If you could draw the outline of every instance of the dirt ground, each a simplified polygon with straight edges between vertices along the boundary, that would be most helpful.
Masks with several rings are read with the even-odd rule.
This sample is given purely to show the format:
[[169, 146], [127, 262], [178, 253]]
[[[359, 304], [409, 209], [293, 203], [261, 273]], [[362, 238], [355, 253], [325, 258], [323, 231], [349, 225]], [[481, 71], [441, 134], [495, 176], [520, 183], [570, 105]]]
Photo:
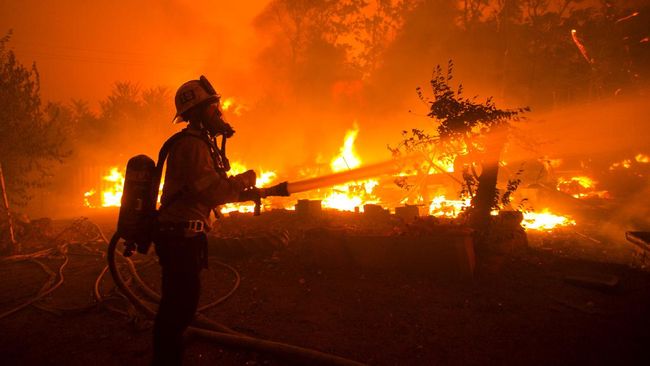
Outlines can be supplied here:
[[[209, 269], [203, 273], [202, 305], [227, 293], [235, 283], [234, 273], [217, 262], [222, 261], [237, 269], [242, 283], [229, 299], [203, 314], [248, 335], [319, 350], [373, 365], [597, 365], [601, 364], [650, 365], [650, 272], [619, 263], [608, 263], [609, 258], [623, 259], [626, 249], [590, 241], [570, 233], [528, 235], [529, 245], [508, 254], [479, 254], [473, 281], [459, 280], [402, 268], [371, 268], [348, 261], [339, 262], [336, 256], [305, 256], [305, 248], [321, 240], [354, 242], [355, 234], [394, 235], [395, 227], [360, 223], [354, 217], [343, 216], [339, 218], [301, 222], [283, 216], [264, 220], [246, 217], [225, 219], [212, 246]], [[151, 355], [151, 322], [137, 315], [121, 300], [94, 304], [93, 286], [106, 261], [97, 251], [105, 251], [105, 243], [71, 238], [63, 285], [39, 303], [0, 319], [0, 364], [7, 365], [148, 365]], [[33, 261], [0, 262], [0, 314], [32, 298], [48, 279], [48, 274]], [[229, 347], [195, 337], [187, 338], [186, 365], [286, 365], [292, 361], [267, 354]], [[614, 276], [620, 283], [612, 289], [591, 288], [568, 283], [566, 275]], [[157, 290], [159, 270], [153, 254], [135, 256], [136, 266], [147, 283]], [[115, 217], [114, 212], [91, 218], [110, 235], [114, 229]], [[50, 237], [34, 240], [23, 249], [28, 252], [46, 249], [58, 242]], [[115, 292], [109, 275], [101, 283], [102, 294], [108, 297]], [[41, 260], [55, 272], [64, 261], [60, 256]], [[62, 220], [53, 224], [57, 231], [70, 223]], [[114, 312], [115, 308], [127, 311], [126, 315]]]

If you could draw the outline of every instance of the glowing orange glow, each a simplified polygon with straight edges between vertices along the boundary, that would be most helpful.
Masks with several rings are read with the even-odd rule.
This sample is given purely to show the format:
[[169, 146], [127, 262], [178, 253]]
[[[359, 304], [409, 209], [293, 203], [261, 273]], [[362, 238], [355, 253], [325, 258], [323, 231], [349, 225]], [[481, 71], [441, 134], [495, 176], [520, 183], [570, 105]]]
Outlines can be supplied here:
[[550, 167], [554, 168], [558, 168], [562, 165], [563, 161], [562, 159], [548, 159], [547, 161]]
[[554, 214], [549, 211], [549, 209], [543, 209], [541, 213], [528, 212], [524, 212], [524, 217], [521, 225], [526, 229], [544, 231], [550, 231], [559, 227], [568, 226], [575, 226], [575, 221], [568, 217]]

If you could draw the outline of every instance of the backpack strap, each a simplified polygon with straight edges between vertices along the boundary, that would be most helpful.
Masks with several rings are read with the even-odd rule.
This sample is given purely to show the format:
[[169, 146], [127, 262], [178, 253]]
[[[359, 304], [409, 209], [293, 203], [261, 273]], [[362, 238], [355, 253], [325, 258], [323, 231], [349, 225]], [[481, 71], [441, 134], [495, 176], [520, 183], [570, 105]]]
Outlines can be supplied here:
[[[152, 190], [158, 190], [160, 185], [164, 165], [174, 144], [183, 137], [194, 137], [206, 143], [212, 156], [217, 173], [225, 177], [228, 163], [224, 164], [225, 152], [220, 151], [214, 142], [204, 135], [198, 135], [187, 132], [187, 128], [171, 136], [163, 145], [160, 150], [156, 167]], [[164, 205], [166, 207], [170, 205], [181, 197], [186, 191], [184, 187], [171, 196]]]

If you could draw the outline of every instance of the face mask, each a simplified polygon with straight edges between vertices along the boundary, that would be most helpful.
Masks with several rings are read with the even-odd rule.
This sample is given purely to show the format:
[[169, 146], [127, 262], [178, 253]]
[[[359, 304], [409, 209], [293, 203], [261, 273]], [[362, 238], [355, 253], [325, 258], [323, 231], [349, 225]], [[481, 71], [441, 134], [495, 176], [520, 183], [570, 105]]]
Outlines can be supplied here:
[[215, 136], [222, 135], [227, 138], [232, 137], [235, 131], [233, 129], [229, 124], [222, 119], [222, 114], [219, 108], [218, 104], [210, 104], [205, 111], [204, 126], [210, 135], [214, 137]]

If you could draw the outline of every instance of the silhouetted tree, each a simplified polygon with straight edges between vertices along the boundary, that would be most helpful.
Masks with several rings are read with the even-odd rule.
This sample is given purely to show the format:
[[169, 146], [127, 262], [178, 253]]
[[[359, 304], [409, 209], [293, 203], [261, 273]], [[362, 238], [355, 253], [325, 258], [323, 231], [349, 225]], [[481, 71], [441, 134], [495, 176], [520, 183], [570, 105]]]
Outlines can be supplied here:
[[416, 129], [404, 134], [404, 138], [398, 147], [391, 150], [396, 154], [415, 151], [424, 152], [431, 165], [435, 164], [434, 159], [440, 157], [439, 152], [452, 158], [462, 155], [466, 156], [464, 160], [475, 164], [481, 169], [476, 178], [477, 182], [476, 191], [473, 191], [472, 182], [466, 182], [466, 188], [472, 196], [471, 207], [468, 213], [469, 223], [480, 235], [486, 233], [489, 229], [491, 211], [498, 206], [499, 193], [496, 186], [499, 167], [499, 157], [505, 145], [512, 121], [520, 121], [522, 113], [527, 112], [529, 108], [507, 109], [498, 109], [491, 97], [482, 102], [476, 102], [477, 97], [469, 98], [464, 96], [461, 84], [456, 89], [451, 86], [453, 66], [451, 60], [445, 73], [440, 66], [436, 67], [431, 83], [433, 97], [427, 100], [419, 87], [417, 93], [429, 106], [428, 116], [438, 123], [435, 135]]
[[11, 36], [11, 32], [0, 39], [0, 156], [10, 201], [17, 205], [26, 205], [30, 198], [30, 189], [37, 187], [41, 187], [48, 183], [53, 163], [61, 163], [69, 153], [67, 146], [67, 136], [70, 131], [67, 121], [52, 113], [53, 105], [49, 105], [43, 108], [41, 104], [39, 75], [35, 64], [30, 68], [23, 66], [16, 58], [13, 52], [6, 48]]
[[358, 44], [357, 47], [351, 47], [351, 54], [352, 61], [359, 70], [365, 79], [369, 76], [380, 66], [386, 50], [388, 46], [394, 39], [403, 26], [405, 19], [413, 9], [420, 4], [420, 1], [406, 1], [376, 0], [368, 4], [369, 10], [358, 13], [358, 19], [355, 23], [354, 30], [355, 40]]

